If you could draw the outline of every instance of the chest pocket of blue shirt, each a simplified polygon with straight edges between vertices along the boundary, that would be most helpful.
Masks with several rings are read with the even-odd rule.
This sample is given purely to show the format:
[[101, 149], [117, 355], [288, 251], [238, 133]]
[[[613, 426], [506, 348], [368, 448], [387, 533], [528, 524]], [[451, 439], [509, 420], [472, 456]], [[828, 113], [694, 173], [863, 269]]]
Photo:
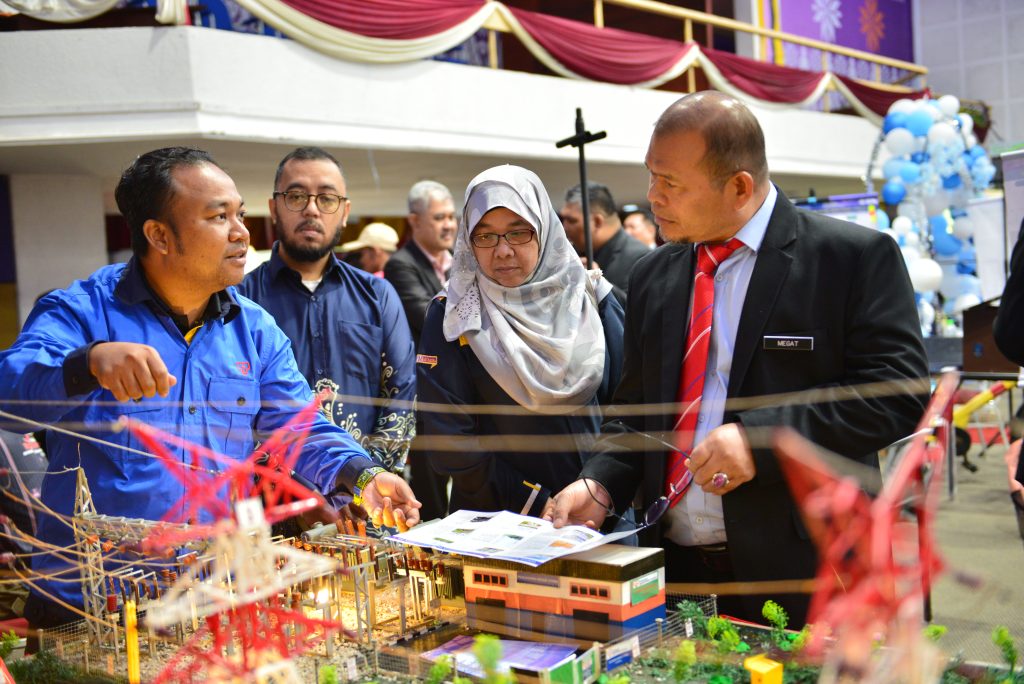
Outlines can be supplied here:
[[381, 370], [381, 355], [383, 332], [381, 328], [376, 326], [348, 321], [338, 322], [338, 338], [335, 354], [339, 355], [344, 374], [357, 379], [361, 387], [347, 387], [344, 378], [333, 378], [341, 387], [343, 393], [358, 394], [375, 398], [379, 389]]
[[[138, 401], [128, 401], [118, 406], [117, 411], [127, 418], [156, 428], [174, 433], [177, 432], [168, 413], [168, 406], [169, 400], [159, 397]], [[123, 438], [126, 449], [117, 449], [103, 450], [109, 453], [114, 463], [123, 463], [127, 461], [147, 461], [158, 462], [154, 456], [150, 456], [151, 450], [132, 430], [124, 430], [119, 434], [124, 436], [119, 439], [118, 433], [109, 436], [110, 441], [119, 444]], [[113, 401], [113, 396], [106, 393], [99, 400], [104, 401]]]
[[236, 378], [215, 378], [210, 379], [207, 395], [208, 403], [208, 431], [211, 448], [220, 453], [241, 459], [248, 456], [253, 446], [252, 432], [255, 416], [260, 409], [260, 400], [259, 387], [255, 380]]

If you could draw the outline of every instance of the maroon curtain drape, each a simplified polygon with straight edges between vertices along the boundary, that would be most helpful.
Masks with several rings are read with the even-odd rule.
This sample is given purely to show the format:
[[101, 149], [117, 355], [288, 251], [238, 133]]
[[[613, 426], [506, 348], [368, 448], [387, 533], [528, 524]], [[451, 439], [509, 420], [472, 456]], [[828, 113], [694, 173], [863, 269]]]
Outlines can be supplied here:
[[803, 70], [771, 64], [708, 48], [702, 48], [702, 52], [730, 83], [749, 95], [766, 101], [782, 103], [794, 103], [803, 101], [811, 95], [822, 79], [823, 73]]
[[[586, 23], [514, 8], [507, 7], [528, 34], [555, 59], [575, 74], [593, 80], [628, 85], [654, 80], [676, 65], [694, 45], [613, 28], [599, 28]], [[421, 38], [445, 31], [467, 20], [485, 4], [484, 0], [282, 0], [288, 6], [328, 25], [368, 37], [398, 40]], [[814, 91], [824, 74], [766, 63], [709, 48], [701, 48], [704, 55], [731, 85], [757, 99], [784, 104], [804, 102]], [[836, 74], [854, 96], [873, 112], [884, 116], [891, 104], [901, 98], [916, 99], [928, 95], [927, 90], [896, 94]]]
[[600, 28], [585, 23], [509, 7], [511, 12], [527, 32], [557, 60], [572, 72], [589, 79], [627, 85], [649, 81], [664, 73], [685, 55], [689, 47], [679, 42], [611, 28]]
[[369, 37], [400, 40], [419, 38], [439, 33], [467, 20], [485, 4], [485, 0], [389, 0], [281, 0], [294, 9], [331, 26]]
[[928, 89], [902, 93], [896, 93], [872, 87], [847, 77], [835, 74], [859, 101], [872, 111], [881, 116], [885, 116], [890, 106], [899, 99], [918, 99], [928, 96]]

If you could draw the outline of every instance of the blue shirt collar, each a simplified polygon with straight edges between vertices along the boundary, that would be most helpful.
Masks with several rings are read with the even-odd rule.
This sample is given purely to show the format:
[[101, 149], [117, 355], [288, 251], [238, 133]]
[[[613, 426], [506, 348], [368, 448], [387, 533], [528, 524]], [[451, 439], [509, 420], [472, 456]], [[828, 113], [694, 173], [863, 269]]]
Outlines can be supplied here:
[[770, 183], [768, 193], [760, 208], [734, 236], [755, 253], [757, 253], [762, 243], [778, 197], [778, 192], [774, 184]]
[[[190, 329], [185, 318], [173, 312], [170, 308], [152, 289], [145, 277], [143, 269], [137, 258], [133, 256], [128, 262], [122, 272], [114, 291], [115, 297], [127, 305], [146, 304], [157, 314], [168, 316], [183, 333]], [[205, 311], [200, 319], [200, 323], [223, 318], [225, 323], [229, 322], [240, 312], [240, 307], [229, 291], [225, 289], [212, 294]]]

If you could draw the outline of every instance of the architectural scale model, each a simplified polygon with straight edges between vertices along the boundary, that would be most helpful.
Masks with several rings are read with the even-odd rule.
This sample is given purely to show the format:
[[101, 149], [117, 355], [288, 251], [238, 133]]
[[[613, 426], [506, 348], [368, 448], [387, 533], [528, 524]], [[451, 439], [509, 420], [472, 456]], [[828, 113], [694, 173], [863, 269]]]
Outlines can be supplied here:
[[665, 617], [664, 551], [660, 549], [607, 544], [590, 550], [562, 557], [532, 568], [511, 562], [491, 559], [465, 558], [463, 562], [467, 624], [482, 631], [535, 640], [566, 637], [588, 646], [595, 641], [606, 642], [629, 632], [654, 624], [656, 619]]

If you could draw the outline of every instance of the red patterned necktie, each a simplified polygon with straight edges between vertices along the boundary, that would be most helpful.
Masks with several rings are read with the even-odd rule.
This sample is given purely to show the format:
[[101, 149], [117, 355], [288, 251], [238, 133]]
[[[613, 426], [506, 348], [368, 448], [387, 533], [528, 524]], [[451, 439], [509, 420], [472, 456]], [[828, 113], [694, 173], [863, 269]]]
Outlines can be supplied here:
[[679, 394], [681, 413], [676, 423], [675, 440], [677, 450], [668, 456], [665, 491], [671, 506], [676, 505], [692, 482], [693, 476], [684, 463], [692, 447], [703, 391], [713, 319], [714, 287], [714, 277], [717, 267], [744, 243], [734, 238], [723, 243], [701, 244], [697, 245], [697, 267], [694, 279], [692, 303], [686, 349], [682, 366]]

